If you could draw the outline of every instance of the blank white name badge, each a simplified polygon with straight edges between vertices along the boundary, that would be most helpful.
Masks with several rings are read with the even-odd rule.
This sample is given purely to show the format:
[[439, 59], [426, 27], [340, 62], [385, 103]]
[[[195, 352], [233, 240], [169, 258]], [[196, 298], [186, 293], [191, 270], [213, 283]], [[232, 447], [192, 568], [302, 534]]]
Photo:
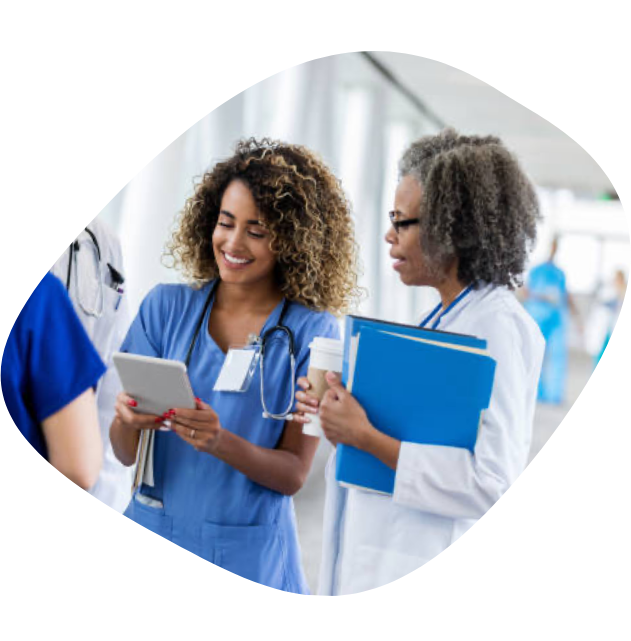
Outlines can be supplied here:
[[230, 346], [223, 365], [213, 389], [214, 391], [231, 392], [243, 392], [247, 391], [256, 371], [260, 355], [260, 345], [247, 345], [245, 346]]

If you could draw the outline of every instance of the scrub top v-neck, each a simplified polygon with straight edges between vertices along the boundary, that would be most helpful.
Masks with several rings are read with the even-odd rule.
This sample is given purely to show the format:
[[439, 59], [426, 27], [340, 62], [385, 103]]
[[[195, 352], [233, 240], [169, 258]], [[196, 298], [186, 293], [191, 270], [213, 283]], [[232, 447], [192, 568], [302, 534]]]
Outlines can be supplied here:
[[[140, 492], [162, 503], [164, 508], [153, 508], [133, 499], [125, 514], [135, 521], [207, 560], [247, 578], [279, 589], [303, 593], [308, 592], [301, 566], [292, 499], [252, 481], [234, 468], [213, 456], [198, 452], [174, 433], [157, 431], [154, 449], [154, 487], [141, 486]], [[188, 371], [194, 393], [212, 407], [218, 413], [222, 427], [261, 447], [276, 448], [283, 432], [285, 421], [263, 418], [260, 397], [260, 371], [256, 372], [247, 392], [214, 392], [213, 387], [226, 356], [209, 333], [209, 319], [214, 303], [213, 299], [205, 312], [202, 327], [192, 352]], [[121, 351], [184, 361], [212, 283], [198, 289], [183, 285], [159, 285], [145, 298], [122, 346]], [[296, 378], [307, 373], [310, 340], [316, 336], [339, 338], [338, 324], [330, 314], [311, 311], [296, 302], [289, 306], [284, 322], [294, 332], [296, 344]], [[290, 367], [286, 341], [280, 335], [270, 341], [266, 352], [265, 375], [266, 404], [271, 408], [281, 408], [287, 405], [290, 393]], [[283, 305], [282, 300], [267, 318], [261, 333], [278, 322]]]

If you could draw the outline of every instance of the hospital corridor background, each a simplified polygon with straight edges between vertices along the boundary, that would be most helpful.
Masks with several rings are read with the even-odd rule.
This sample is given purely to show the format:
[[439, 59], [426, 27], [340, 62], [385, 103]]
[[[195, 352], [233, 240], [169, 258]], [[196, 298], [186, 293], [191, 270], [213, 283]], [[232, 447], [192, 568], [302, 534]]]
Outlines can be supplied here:
[[[476, 78], [439, 62], [402, 54], [375, 52], [345, 54], [316, 60], [274, 75], [232, 98], [183, 133], [123, 188], [98, 216], [120, 238], [125, 269], [125, 293], [132, 318], [142, 300], [157, 283], [179, 282], [179, 275], [162, 263], [162, 253], [178, 211], [193, 191], [194, 181], [215, 162], [230, 155], [238, 139], [264, 136], [304, 145], [318, 152], [340, 180], [352, 204], [363, 272], [359, 283], [369, 291], [359, 314], [412, 324], [438, 301], [435, 292], [403, 286], [393, 269], [383, 237], [390, 225], [388, 215], [397, 181], [396, 163], [403, 149], [415, 139], [450, 126], [465, 134], [497, 134], [518, 158], [538, 190], [543, 218], [528, 270], [549, 260], [554, 241], [559, 245], [553, 262], [564, 274], [566, 291], [573, 307], [565, 310], [564, 327], [558, 327], [561, 350], [550, 367], [550, 377], [563, 398], [559, 401], [537, 403], [530, 460], [551, 437], [586, 384], [613, 329], [624, 291], [615, 282], [628, 279], [629, 237], [624, 212], [610, 181], [588, 153], [556, 127]], [[321, 549], [324, 494], [324, 466], [332, 446], [321, 441], [307, 483], [294, 498], [304, 565], [311, 592], [316, 593]], [[526, 302], [527, 289], [515, 294]], [[567, 367], [559, 365], [567, 355]]]

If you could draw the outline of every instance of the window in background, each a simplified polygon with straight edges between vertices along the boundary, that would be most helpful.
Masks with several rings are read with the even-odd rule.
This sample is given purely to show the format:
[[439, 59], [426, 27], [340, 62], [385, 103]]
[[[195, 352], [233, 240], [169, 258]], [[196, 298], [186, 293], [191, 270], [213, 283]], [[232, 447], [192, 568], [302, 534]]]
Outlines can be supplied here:
[[380, 295], [379, 280], [381, 256], [380, 252], [379, 221], [380, 206], [382, 201], [383, 181], [382, 169], [383, 165], [384, 129], [383, 123], [385, 99], [384, 92], [376, 85], [346, 87], [343, 114], [343, 122], [340, 159], [340, 178], [353, 206], [357, 241], [360, 249], [360, 257], [363, 273], [359, 280], [359, 285], [368, 289], [369, 297], [362, 302], [359, 313], [375, 316], [380, 310]]
[[605, 239], [603, 242], [603, 251], [602, 270], [600, 275], [602, 284], [607, 284], [612, 281], [614, 274], [617, 270], [622, 270], [628, 278], [629, 272], [629, 260], [631, 245], [628, 238], [619, 240]]
[[572, 293], [581, 294], [591, 294], [597, 286], [600, 274], [601, 254], [601, 245], [598, 239], [592, 236], [580, 234], [571, 234], [561, 233], [556, 263], [565, 273], [568, 290]]
[[392, 260], [389, 254], [391, 246], [385, 242], [384, 237], [390, 227], [390, 222], [387, 214], [393, 207], [395, 193], [398, 181], [398, 161], [410, 140], [410, 126], [404, 122], [393, 122], [388, 125], [386, 131], [386, 148], [384, 172], [384, 185], [382, 202], [379, 220], [380, 252], [382, 257], [379, 284], [381, 292], [381, 308], [378, 314], [395, 322], [409, 323], [414, 320], [415, 288], [408, 287], [401, 283], [397, 273], [392, 269]]

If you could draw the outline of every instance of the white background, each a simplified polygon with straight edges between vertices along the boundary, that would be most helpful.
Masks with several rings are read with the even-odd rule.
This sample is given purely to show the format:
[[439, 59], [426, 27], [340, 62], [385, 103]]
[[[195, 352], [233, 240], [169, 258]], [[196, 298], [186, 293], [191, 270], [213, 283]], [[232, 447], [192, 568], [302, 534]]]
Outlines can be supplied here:
[[[440, 625], [468, 609], [499, 585], [556, 532], [573, 511], [591, 484], [601, 459], [607, 435], [611, 402], [606, 361], [602, 359], [586, 388], [552, 438], [509, 491], [478, 524], [440, 556], [412, 574], [384, 588], [349, 597], [306, 597], [283, 593], [250, 582], [222, 570], [217, 571], [246, 594], [288, 619], [331, 635], [360, 639], [387, 639], [408, 636]], [[389, 28], [358, 10], [335, 3], [315, 1], [290, 3], [263, 12], [235, 26], [201, 50], [154, 91], [89, 158], [60, 193], [38, 230], [28, 264], [26, 286], [28, 297], [50, 266], [90, 220], [150, 161], [172, 141], [211, 110], [249, 86], [281, 70], [312, 59], [343, 52], [384, 50], [415, 54], [414, 50]], [[196, 81], [202, 74], [208, 79], [204, 84]]]

